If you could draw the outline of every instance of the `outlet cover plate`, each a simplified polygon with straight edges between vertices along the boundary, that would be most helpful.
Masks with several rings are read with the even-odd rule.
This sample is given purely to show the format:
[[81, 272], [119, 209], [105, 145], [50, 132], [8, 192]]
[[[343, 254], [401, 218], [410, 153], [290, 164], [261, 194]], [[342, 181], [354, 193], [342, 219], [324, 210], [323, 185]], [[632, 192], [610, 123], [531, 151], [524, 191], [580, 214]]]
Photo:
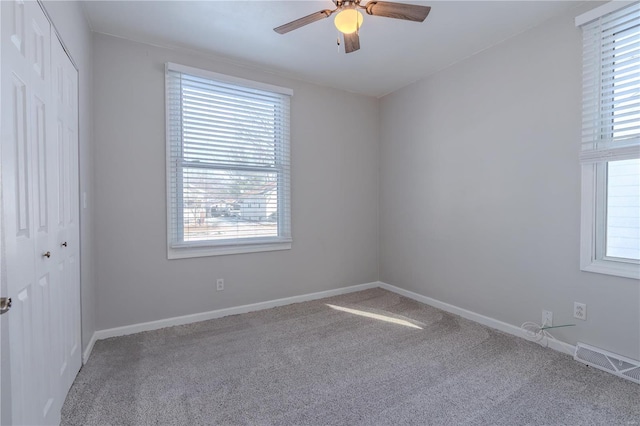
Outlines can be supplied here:
[[582, 320], [586, 320], [587, 318], [587, 308], [586, 304], [577, 302], [574, 302], [574, 318]]

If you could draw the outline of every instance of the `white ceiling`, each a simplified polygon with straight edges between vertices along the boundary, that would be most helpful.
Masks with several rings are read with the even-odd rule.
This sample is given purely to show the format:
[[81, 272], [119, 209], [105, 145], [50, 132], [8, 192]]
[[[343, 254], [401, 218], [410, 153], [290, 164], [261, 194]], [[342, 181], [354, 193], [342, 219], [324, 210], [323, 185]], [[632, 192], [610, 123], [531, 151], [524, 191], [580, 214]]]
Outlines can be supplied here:
[[431, 6], [431, 13], [423, 23], [419, 23], [365, 15], [360, 33], [361, 49], [347, 55], [335, 45], [338, 34], [331, 17], [283, 35], [276, 34], [272, 28], [322, 9], [334, 9], [332, 1], [292, 1], [255, 0], [251, 1], [91, 1], [83, 3], [93, 31], [157, 45], [185, 48], [215, 55], [216, 57], [327, 86], [378, 97], [389, 93], [530, 28], [581, 3], [572, 1], [403, 1]]

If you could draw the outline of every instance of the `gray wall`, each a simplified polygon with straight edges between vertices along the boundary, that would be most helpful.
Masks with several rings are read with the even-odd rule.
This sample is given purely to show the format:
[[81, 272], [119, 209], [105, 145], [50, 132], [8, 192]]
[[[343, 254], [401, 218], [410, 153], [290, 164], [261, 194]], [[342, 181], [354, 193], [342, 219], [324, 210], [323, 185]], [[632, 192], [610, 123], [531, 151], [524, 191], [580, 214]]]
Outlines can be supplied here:
[[81, 3], [74, 1], [46, 1], [45, 8], [79, 69], [79, 164], [80, 193], [87, 193], [87, 208], [83, 209], [81, 200], [80, 222], [81, 289], [82, 305], [82, 348], [86, 347], [96, 329], [96, 280], [94, 264], [94, 240], [93, 223], [94, 213], [93, 192], [94, 185], [93, 162], [93, 119], [92, 108], [93, 102], [92, 35], [84, 16]]
[[[579, 271], [580, 173], [578, 158], [581, 127], [581, 34], [572, 21], [581, 9], [533, 29], [381, 99], [380, 238], [380, 280], [518, 326], [529, 319], [540, 323], [542, 308], [554, 311], [554, 324], [577, 323], [577, 327], [555, 330], [554, 335], [568, 343], [584, 342], [640, 360], [640, 290], [638, 281]], [[588, 304], [588, 320], [584, 322], [571, 317], [574, 300]]]
[[[98, 285], [98, 330], [330, 289], [377, 280], [378, 208], [378, 100], [287, 79], [180, 51], [154, 47], [98, 34], [93, 34], [96, 162], [95, 238]], [[293, 249], [284, 251], [167, 261], [166, 244], [164, 65], [168, 61], [293, 88], [291, 133], [292, 149], [292, 215]], [[215, 292], [215, 278], [225, 278], [225, 291]]]

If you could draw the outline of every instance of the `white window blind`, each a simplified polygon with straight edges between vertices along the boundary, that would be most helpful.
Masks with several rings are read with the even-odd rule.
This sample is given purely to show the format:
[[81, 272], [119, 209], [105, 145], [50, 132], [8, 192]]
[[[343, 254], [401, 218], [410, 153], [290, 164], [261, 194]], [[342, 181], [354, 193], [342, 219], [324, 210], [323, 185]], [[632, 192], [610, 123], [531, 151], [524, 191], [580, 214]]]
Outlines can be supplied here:
[[[274, 244], [291, 242], [290, 207], [290, 159], [289, 146], [290, 90], [168, 63], [166, 69], [167, 142], [168, 182], [168, 235], [170, 256], [181, 257], [190, 249], [196, 248], [201, 255], [235, 253], [269, 247], [274, 249]], [[217, 253], [206, 248], [223, 249]]]
[[583, 35], [583, 122], [581, 159], [583, 163], [638, 158], [640, 150], [640, 53], [640, 1], [585, 23], [582, 27]]

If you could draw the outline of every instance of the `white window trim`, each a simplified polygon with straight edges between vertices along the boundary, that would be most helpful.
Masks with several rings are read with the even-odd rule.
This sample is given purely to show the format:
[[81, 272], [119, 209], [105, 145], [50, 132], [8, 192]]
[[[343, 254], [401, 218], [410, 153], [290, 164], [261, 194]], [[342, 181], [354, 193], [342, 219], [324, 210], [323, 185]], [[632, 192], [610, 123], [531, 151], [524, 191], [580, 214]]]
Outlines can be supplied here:
[[605, 203], [597, 203], [595, 198], [605, 194], [604, 179], [597, 179], [600, 166], [600, 174], [604, 174], [604, 163], [598, 164], [582, 164], [581, 225], [580, 269], [584, 271], [617, 276], [636, 279], [640, 279], [640, 266], [637, 262], [608, 259], [599, 252], [597, 232], [604, 232], [604, 212], [597, 212], [598, 206], [603, 207]]
[[580, 15], [575, 18], [575, 26], [579, 27], [597, 19], [603, 16], [616, 11], [622, 8], [632, 4], [638, 0], [614, 0], [597, 7]]
[[260, 82], [227, 75], [174, 63], [168, 62], [165, 68], [175, 71], [187, 74], [195, 75], [200, 77], [236, 85], [244, 86], [250, 88], [262, 90], [293, 96], [293, 91], [292, 89]]
[[271, 251], [286, 250], [291, 249], [291, 242], [282, 242], [280, 243], [250, 244], [245, 244], [234, 246], [218, 246], [220, 247], [207, 246], [201, 247], [189, 246], [182, 248], [174, 248], [169, 245], [168, 260], [200, 257], [252, 253]]
[[[166, 98], [167, 92], [165, 88], [166, 174], [166, 197], [167, 229], [167, 255], [169, 260], [213, 256], [263, 252], [270, 251], [289, 250], [292, 246], [292, 237], [271, 237], [239, 242], [231, 242], [227, 244], [212, 244], [208, 241], [177, 244], [171, 240], [174, 223], [174, 217], [169, 200], [172, 196], [170, 184], [171, 174], [171, 145], [169, 139], [170, 130], [169, 111]], [[269, 91], [286, 95], [293, 96], [293, 90], [288, 88], [226, 75], [173, 63], [167, 62], [165, 68], [165, 73], [170, 70], [255, 89]], [[291, 187], [289, 191], [287, 202], [289, 210], [291, 208]], [[288, 151], [286, 155], [291, 155]]]

